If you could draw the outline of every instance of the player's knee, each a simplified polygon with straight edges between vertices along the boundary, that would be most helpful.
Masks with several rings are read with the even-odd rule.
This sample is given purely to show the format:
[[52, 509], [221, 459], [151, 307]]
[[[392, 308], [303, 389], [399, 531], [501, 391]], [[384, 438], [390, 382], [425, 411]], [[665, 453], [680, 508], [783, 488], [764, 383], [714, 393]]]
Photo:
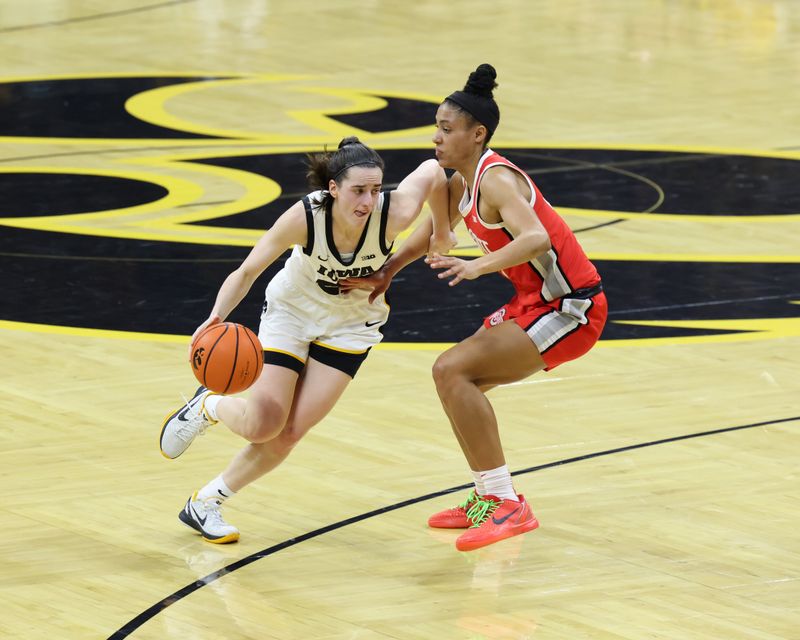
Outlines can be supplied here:
[[280, 447], [283, 452], [288, 453], [296, 446], [307, 432], [307, 429], [300, 428], [296, 425], [290, 422], [284, 428], [276, 439], [277, 446]]
[[271, 441], [280, 434], [285, 425], [288, 413], [279, 406], [274, 404], [260, 407], [259, 411], [247, 412], [245, 416], [245, 426], [242, 435], [250, 442], [254, 444], [259, 444]]
[[260, 425], [247, 430], [248, 431], [242, 436], [252, 444], [263, 444], [271, 441], [280, 433], [280, 429], [275, 429], [268, 426]]
[[438, 357], [433, 366], [432, 371], [434, 382], [440, 395], [452, 386], [452, 382], [458, 377], [458, 368], [454, 359], [447, 354], [449, 353], [444, 353]]

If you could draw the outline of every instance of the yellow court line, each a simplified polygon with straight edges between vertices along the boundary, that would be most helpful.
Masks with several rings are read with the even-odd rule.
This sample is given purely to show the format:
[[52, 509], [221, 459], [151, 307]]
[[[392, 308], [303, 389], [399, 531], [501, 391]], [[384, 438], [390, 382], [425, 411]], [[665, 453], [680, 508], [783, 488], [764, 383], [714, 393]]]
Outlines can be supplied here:
[[[349, 104], [334, 108], [293, 110], [287, 111], [288, 116], [313, 128], [323, 131], [336, 138], [341, 138], [357, 134], [363, 141], [375, 146], [382, 142], [389, 143], [392, 139], [427, 134], [432, 137], [434, 124], [433, 107], [439, 104], [440, 99], [420, 94], [378, 90], [347, 88], [326, 88], [306, 87], [297, 89], [304, 92], [337, 97], [351, 102]], [[337, 121], [330, 116], [367, 113], [385, 108], [387, 102], [378, 96], [414, 100], [431, 104], [432, 115], [430, 124], [418, 127], [380, 132], [369, 132]], [[434, 148], [430, 145], [431, 153]]]
[[[636, 262], [640, 261], [651, 262], [706, 262], [759, 263], [793, 263], [800, 262], [800, 254], [769, 255], [763, 254], [705, 254], [649, 253], [635, 253], [587, 251], [588, 257], [593, 260], [622, 261]], [[456, 247], [450, 251], [450, 255], [465, 257], [479, 257], [484, 254], [478, 247], [466, 247], [460, 248]], [[398, 236], [401, 240], [410, 233], [404, 232], [405, 236]]]
[[[64, 221], [82, 222], [109, 219], [119, 219], [120, 215], [134, 218], [146, 214], [184, 205], [196, 200], [202, 196], [204, 190], [197, 183], [184, 179], [136, 170], [110, 169], [90, 169], [75, 167], [45, 166], [34, 166], [16, 167], [0, 166], [0, 173], [30, 173], [71, 174], [118, 178], [138, 181], [161, 186], [167, 191], [166, 195], [154, 201], [120, 209], [62, 215], [21, 218], [0, 218], [0, 224], [24, 228], [53, 230], [70, 228]], [[80, 230], [68, 231], [75, 233], [91, 233], [90, 227], [79, 227]]]
[[[181, 223], [196, 222], [219, 218], [256, 209], [276, 200], [282, 193], [281, 185], [271, 178], [243, 170], [202, 163], [193, 163], [165, 156], [158, 158], [150, 157], [131, 159], [130, 163], [164, 168], [172, 170], [176, 169], [190, 173], [201, 173], [224, 179], [241, 186], [244, 191], [243, 195], [232, 202], [211, 206], [198, 211], [175, 213], [147, 222], [156, 226], [172, 226], [179, 227]], [[215, 155], [214, 157], [242, 156], [247, 154], [230, 153]], [[241, 233], [243, 229], [225, 227], [226, 232]], [[208, 157], [208, 154], [199, 154], [195, 158]]]
[[[676, 337], [601, 340], [595, 348], [648, 347], [708, 344], [755, 341], [789, 337], [800, 337], [800, 318], [778, 318], [773, 319], [700, 321], [616, 321], [622, 324], [684, 328], [711, 329], [741, 331], [735, 334]], [[148, 342], [188, 344], [191, 336], [72, 327], [0, 320], [0, 330], [68, 336]], [[399, 343], [385, 342], [376, 346], [376, 350], [401, 351], [432, 351], [441, 352], [451, 347], [456, 343]]]
[[[795, 263], [800, 262], [800, 254], [791, 255], [787, 254], [782, 255], [734, 254], [698, 254], [654, 253], [633, 253], [586, 251], [588, 257], [593, 260], [643, 262], [716, 262], [747, 263]], [[457, 248], [450, 250], [450, 255], [465, 257], [478, 257], [484, 254], [478, 247]]]
[[756, 254], [714, 254], [632, 253], [605, 252], [587, 251], [588, 257], [593, 260], [624, 261], [635, 262], [639, 261], [654, 262], [714, 262], [737, 263], [800, 263], [800, 254], [791, 255], [787, 254], [782, 255]]
[[719, 335], [692, 336], [600, 341], [599, 346], [645, 346], [651, 344], [697, 344], [743, 342], [756, 341], [792, 337], [800, 337], [800, 317], [780, 318], [733, 319], [721, 320], [691, 320], [613, 321], [619, 324], [642, 326], [733, 331], [738, 332]]
[[224, 129], [205, 126], [201, 123], [192, 122], [169, 113], [164, 105], [169, 100], [183, 95], [232, 86], [240, 86], [305, 79], [309, 76], [292, 75], [267, 74], [255, 76], [251, 75], [192, 83], [185, 83], [143, 91], [129, 98], [125, 105], [126, 110], [136, 118], [154, 125], [191, 133], [216, 137], [262, 141], [266, 139], [276, 143], [291, 143], [295, 137], [290, 135], [266, 134], [244, 130]]
[[[199, 78], [218, 77], [222, 79], [193, 83], [187, 83], [145, 91], [129, 100], [132, 115], [142, 113], [149, 123], [148, 113], [157, 117], [153, 122], [176, 128], [186, 126], [193, 132], [232, 134], [237, 138], [232, 140], [180, 140], [181, 144], [187, 146], [231, 145], [252, 142], [239, 139], [244, 132], [219, 130], [189, 123], [167, 113], [162, 107], [166, 97], [171, 97], [185, 91], [194, 91], [199, 84], [271, 82], [318, 79], [321, 75], [297, 74], [255, 74], [232, 70], [195, 70], [179, 71], [173, 70], [168, 72], [81, 72], [38, 75], [0, 76], [0, 83], [29, 82], [56, 80], [88, 80], [102, 78], [123, 78], [140, 77], [163, 78]], [[664, 151], [800, 159], [800, 151], [736, 147], [690, 147], [685, 145], [627, 144], [585, 141], [555, 141], [523, 142], [494, 138], [492, 146], [498, 148], [585, 149]], [[438, 105], [446, 96], [377, 89], [308, 87], [295, 90], [348, 97], [362, 96], [355, 101], [356, 106], [373, 106], [382, 102], [370, 94], [418, 100]], [[52, 144], [56, 142], [67, 144], [125, 144], [148, 146], [172, 146], [176, 140], [112, 138], [52, 138], [1, 136], [0, 142], [22, 142], [28, 144]], [[353, 106], [324, 110], [301, 110], [290, 112], [301, 121], [323, 124], [321, 114], [353, 113]], [[371, 134], [375, 140], [390, 140], [395, 137], [423, 134], [432, 131], [432, 126], [375, 134]], [[344, 125], [327, 122], [321, 127], [324, 132], [351, 133], [353, 128], [343, 129]], [[318, 137], [298, 137], [286, 136], [275, 142], [318, 143]], [[258, 141], [265, 142], [266, 138], [259, 136]]]
[[32, 333], [110, 339], [114, 339], [168, 343], [188, 343], [191, 337], [179, 335], [121, 331], [51, 325], [0, 320], [0, 330], [20, 331]]
[[559, 206], [554, 201], [553, 206], [561, 215], [569, 215], [587, 218], [599, 218], [605, 220], [610, 218], [632, 220], [642, 219], [651, 222], [661, 221], [672, 222], [702, 222], [722, 225], [785, 222], [789, 221], [796, 222], [800, 219], [800, 213], [752, 215], [734, 215], [722, 213], [710, 214], [689, 214], [629, 212], [608, 210], [585, 209]]
[[234, 182], [242, 187], [243, 195], [232, 202], [207, 206], [199, 204], [200, 209], [180, 210], [198, 202], [205, 192], [196, 182], [171, 175], [149, 173], [135, 169], [107, 169], [103, 170], [44, 166], [15, 168], [11, 167], [0, 167], [0, 173], [51, 173], [89, 175], [124, 178], [156, 184], [167, 190], [167, 195], [155, 201], [131, 207], [97, 212], [22, 218], [0, 218], [0, 225], [31, 229], [104, 237], [177, 242], [214, 245], [251, 246], [262, 236], [263, 230], [187, 225], [188, 223], [214, 219], [258, 208], [278, 198], [281, 193], [280, 185], [273, 180], [250, 172], [204, 164], [188, 165], [163, 159], [141, 158], [129, 160], [125, 164], [134, 164], [208, 174]]
[[560, 142], [556, 141], [521, 142], [517, 140], [504, 140], [500, 138], [493, 138], [491, 147], [498, 148], [566, 149], [572, 150], [591, 149], [603, 150], [669, 152], [688, 154], [733, 155], [743, 155], [759, 157], [800, 160], [800, 150], [775, 150], [760, 148], [706, 146], [692, 146], [676, 144], [626, 144], [602, 142], [583, 141], [579, 142], [569, 141]]
[[[188, 344], [191, 335], [166, 334], [74, 327], [0, 320], [0, 330], [56, 335], [132, 341], [165, 343]], [[381, 350], [410, 350], [441, 351], [452, 346], [455, 343], [381, 343], [374, 348]]]

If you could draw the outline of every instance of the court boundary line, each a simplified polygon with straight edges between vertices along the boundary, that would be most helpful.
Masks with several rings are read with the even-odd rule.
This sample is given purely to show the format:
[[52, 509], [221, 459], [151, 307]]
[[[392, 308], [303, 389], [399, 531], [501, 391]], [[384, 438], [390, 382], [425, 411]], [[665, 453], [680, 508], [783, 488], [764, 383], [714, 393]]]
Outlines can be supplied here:
[[[298, 544], [364, 520], [415, 504], [470, 488], [472, 484], [463, 484], [454, 487], [412, 498], [331, 524], [283, 541], [240, 559], [185, 586], [148, 608], [110, 635], [107, 640], [120, 640], [127, 637], [133, 632], [168, 607], [203, 587], [223, 577], [256, 561]], [[517, 470], [510, 474], [516, 476], [619, 453], [701, 437], [734, 432], [747, 429], [800, 421], [800, 416], [789, 417], [669, 437], [577, 456]]]

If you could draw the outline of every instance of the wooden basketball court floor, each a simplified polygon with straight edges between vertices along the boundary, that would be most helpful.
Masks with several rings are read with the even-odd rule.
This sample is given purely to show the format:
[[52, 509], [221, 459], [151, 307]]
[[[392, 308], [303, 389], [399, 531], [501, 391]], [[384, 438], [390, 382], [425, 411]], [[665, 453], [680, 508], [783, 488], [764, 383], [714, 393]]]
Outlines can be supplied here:
[[[0, 638], [263, 639], [800, 639], [800, 475], [800, 187], [800, 8], [793, 0], [582, 0], [426, 2], [194, 0], [44, 1], [0, 3], [0, 348], [3, 355], [0, 403]], [[587, 357], [491, 393], [517, 489], [529, 498], [542, 524], [537, 531], [467, 554], [454, 550], [455, 533], [426, 528], [427, 515], [461, 501], [469, 475], [436, 398], [429, 370], [438, 353], [469, 333], [507, 294], [491, 276], [445, 291], [420, 264], [393, 285], [395, 304], [385, 343], [375, 349], [339, 404], [280, 467], [227, 502], [225, 516], [243, 532], [239, 543], [222, 547], [204, 543], [176, 520], [187, 496], [221, 471], [243, 442], [216, 427], [177, 461], [165, 461], [156, 448], [161, 419], [195, 388], [185, 357], [187, 338], [210, 309], [217, 286], [279, 212], [302, 193], [302, 154], [354, 133], [383, 151], [389, 185], [431, 152], [432, 109], [485, 60], [498, 68], [501, 126], [492, 145], [522, 163], [574, 230], [603, 275], [612, 314], [602, 341]], [[255, 329], [265, 278], [235, 316]], [[477, 255], [465, 234], [456, 252]]]

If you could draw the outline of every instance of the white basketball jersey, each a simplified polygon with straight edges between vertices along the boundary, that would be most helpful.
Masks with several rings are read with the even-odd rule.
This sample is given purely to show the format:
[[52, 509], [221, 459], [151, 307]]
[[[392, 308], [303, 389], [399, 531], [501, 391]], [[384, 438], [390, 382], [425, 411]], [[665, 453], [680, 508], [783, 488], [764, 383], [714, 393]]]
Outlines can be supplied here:
[[[369, 217], [353, 255], [341, 256], [335, 245], [333, 238], [332, 216], [321, 202], [321, 191], [315, 191], [302, 199], [306, 213], [308, 235], [306, 247], [295, 246], [284, 267], [286, 274], [292, 283], [313, 297], [330, 300], [339, 296], [338, 280], [366, 276], [378, 271], [388, 258], [392, 244], [386, 245], [386, 230], [391, 193], [383, 192], [379, 195], [375, 208]], [[349, 292], [347, 303], [365, 300], [370, 293], [361, 289]]]

